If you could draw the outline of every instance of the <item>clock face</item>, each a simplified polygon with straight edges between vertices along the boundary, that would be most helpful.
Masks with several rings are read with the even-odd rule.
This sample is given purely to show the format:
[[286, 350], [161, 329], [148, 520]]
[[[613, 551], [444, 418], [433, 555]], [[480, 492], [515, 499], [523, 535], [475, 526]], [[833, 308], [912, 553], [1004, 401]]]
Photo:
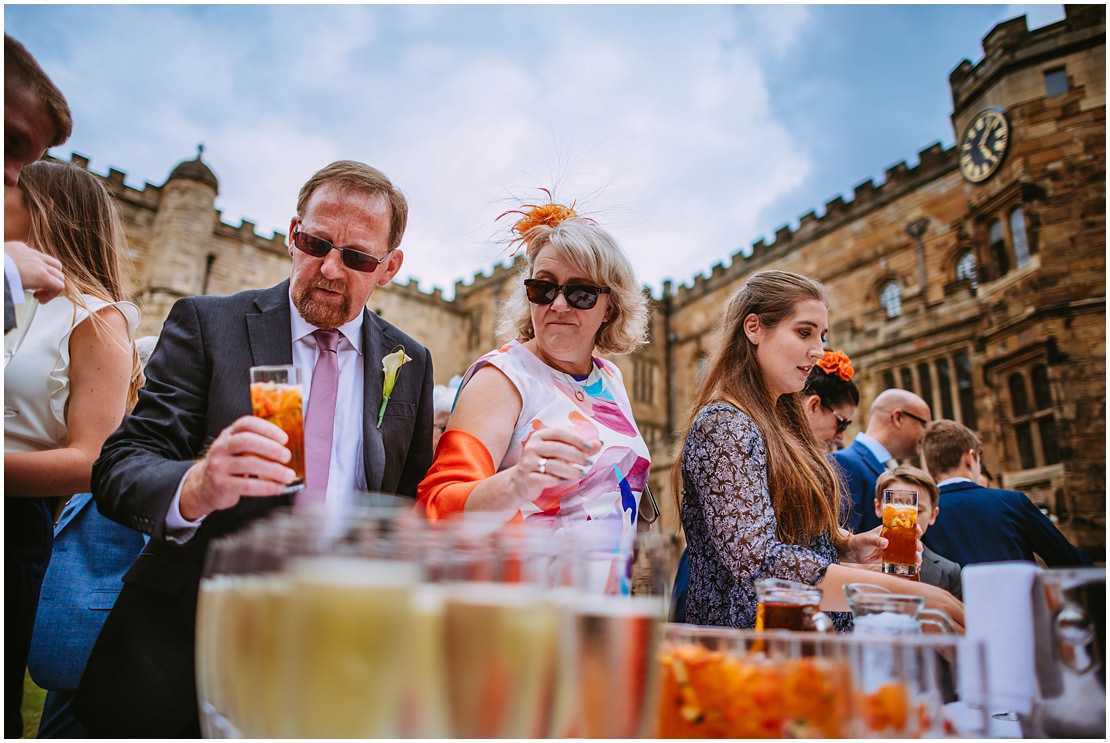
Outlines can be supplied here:
[[1000, 109], [988, 108], [980, 112], [972, 121], [965, 132], [959, 148], [959, 164], [961, 172], [965, 179], [973, 183], [983, 182], [996, 172], [1002, 162], [1008, 147], [1010, 128], [1004, 113]]

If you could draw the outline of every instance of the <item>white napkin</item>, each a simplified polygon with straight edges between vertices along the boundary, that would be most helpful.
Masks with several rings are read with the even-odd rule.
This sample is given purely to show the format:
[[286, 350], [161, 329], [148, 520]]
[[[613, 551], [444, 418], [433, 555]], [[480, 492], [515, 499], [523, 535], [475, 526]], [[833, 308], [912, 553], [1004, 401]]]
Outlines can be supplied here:
[[982, 688], [982, 677], [974, 660], [974, 654], [966, 654], [971, 663], [961, 663], [960, 679], [963, 701], [975, 704], [988, 704], [991, 709], [1001, 709], [1026, 714], [1030, 712], [1037, 692], [1034, 645], [1033, 593], [1035, 579], [1040, 569], [1035, 564], [1027, 562], [1001, 562], [966, 566], [962, 572], [966, 635], [968, 642], [982, 641], [986, 651], [986, 689]]

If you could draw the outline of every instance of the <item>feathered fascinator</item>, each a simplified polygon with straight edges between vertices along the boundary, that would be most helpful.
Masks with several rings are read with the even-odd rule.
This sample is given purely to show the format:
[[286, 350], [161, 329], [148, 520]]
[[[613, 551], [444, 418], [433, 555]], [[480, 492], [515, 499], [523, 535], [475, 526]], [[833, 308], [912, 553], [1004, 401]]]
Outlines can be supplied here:
[[555, 227], [565, 220], [579, 216], [574, 207], [574, 202], [569, 206], [555, 202], [550, 190], [541, 187], [539, 190], [543, 191], [548, 197], [548, 203], [542, 204], [528, 204], [522, 205], [522, 209], [506, 211], [499, 215], [495, 221], [499, 220], [509, 214], [518, 214], [523, 216], [510, 228], [518, 235], [513, 242], [523, 241], [531, 230], [539, 226]]
[[824, 372], [829, 375], [834, 375], [846, 382], [850, 382], [854, 375], [854, 371], [849, 357], [841, 351], [825, 351], [822, 359], [817, 362], [817, 366]]

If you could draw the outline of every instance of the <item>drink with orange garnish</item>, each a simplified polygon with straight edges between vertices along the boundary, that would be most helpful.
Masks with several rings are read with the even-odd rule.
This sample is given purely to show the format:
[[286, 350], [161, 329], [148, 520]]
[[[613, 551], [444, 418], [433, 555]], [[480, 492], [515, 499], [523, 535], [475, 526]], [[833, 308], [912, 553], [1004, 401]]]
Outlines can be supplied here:
[[883, 551], [882, 556], [883, 572], [913, 578], [917, 577], [917, 506], [918, 494], [917, 490], [899, 489], [885, 489], [883, 493], [882, 529], [881, 536], [888, 540], [888, 545]]
[[252, 366], [250, 391], [253, 415], [270, 421], [281, 428], [288, 436], [287, 446], [292, 456], [287, 465], [296, 472], [296, 478], [289, 486], [286, 492], [294, 492], [304, 487], [305, 478], [303, 395], [299, 369], [294, 365]]

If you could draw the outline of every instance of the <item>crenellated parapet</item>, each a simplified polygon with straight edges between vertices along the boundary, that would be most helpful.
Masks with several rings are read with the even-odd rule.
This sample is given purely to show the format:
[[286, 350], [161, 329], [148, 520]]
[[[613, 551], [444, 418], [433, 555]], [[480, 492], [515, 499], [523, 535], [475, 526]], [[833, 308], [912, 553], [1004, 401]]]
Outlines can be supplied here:
[[[965, 58], [952, 71], [949, 76], [954, 111], [958, 113], [982, 97], [1003, 77], [1015, 68], [1037, 64], [1045, 58], [1058, 58], [1074, 51], [1105, 43], [1105, 6], [1101, 4], [1085, 5], [1065, 5], [1065, 19], [1030, 32], [1025, 15], [997, 24], [982, 40], [983, 58], [975, 65]], [[1102, 33], [1092, 35], [1091, 29], [1102, 26]]]
[[486, 288], [493, 284], [515, 278], [520, 267], [519, 263], [525, 259], [522, 252], [506, 258], [472, 277], [468, 280], [457, 280], [454, 285], [454, 296], [458, 298]]
[[955, 147], [945, 149], [939, 141], [918, 152], [918, 164], [912, 167], [902, 160], [885, 170], [883, 183], [876, 184], [873, 179], [868, 179], [854, 186], [851, 201], [839, 195], [825, 203], [822, 217], [812, 210], [801, 216], [797, 230], [786, 224], [776, 229], [772, 243], [760, 238], [752, 244], [750, 250], [735, 252], [727, 265], [723, 262], [716, 263], [708, 273], [701, 272], [688, 283], [679, 284], [672, 292], [676, 306], [681, 306], [736, 280], [779, 261], [787, 254], [809, 244], [816, 239], [891, 203], [956, 168], [957, 160]]

